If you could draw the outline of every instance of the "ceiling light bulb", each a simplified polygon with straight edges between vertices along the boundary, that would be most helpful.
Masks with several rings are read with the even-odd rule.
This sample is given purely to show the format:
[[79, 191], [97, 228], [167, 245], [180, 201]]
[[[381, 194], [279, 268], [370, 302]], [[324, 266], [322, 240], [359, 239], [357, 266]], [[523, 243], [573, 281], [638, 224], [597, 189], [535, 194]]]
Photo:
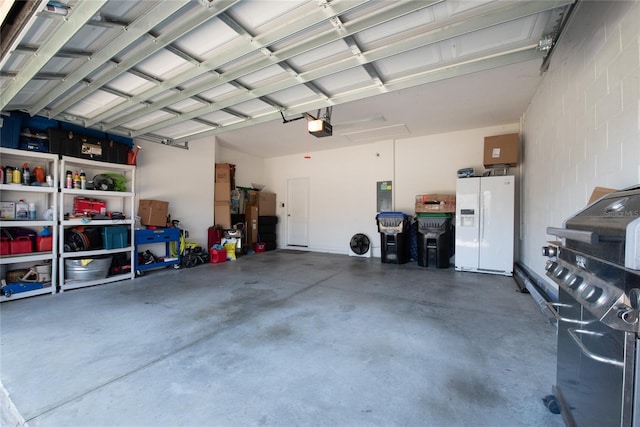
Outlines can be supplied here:
[[312, 120], [308, 122], [308, 131], [311, 132], [317, 132], [322, 131], [323, 127], [323, 121], [319, 119], [315, 119], [317, 120]]

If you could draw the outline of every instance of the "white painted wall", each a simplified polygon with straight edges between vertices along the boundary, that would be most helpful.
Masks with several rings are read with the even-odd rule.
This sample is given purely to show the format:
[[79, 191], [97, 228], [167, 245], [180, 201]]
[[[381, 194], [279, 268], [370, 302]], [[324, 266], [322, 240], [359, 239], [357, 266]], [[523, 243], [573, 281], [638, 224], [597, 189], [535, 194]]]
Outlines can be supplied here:
[[277, 193], [277, 213], [280, 219], [278, 227], [278, 247], [286, 247], [287, 180], [291, 178], [309, 177], [310, 183], [310, 220], [309, 250], [324, 252], [348, 254], [351, 236], [357, 233], [363, 233], [369, 236], [379, 256], [379, 238], [376, 221], [376, 182], [393, 179], [393, 141], [385, 141], [360, 146], [311, 153], [311, 159], [305, 159], [303, 155], [297, 155], [265, 159], [265, 183]]
[[[142, 148], [137, 157], [136, 180], [136, 210], [140, 199], [160, 200], [169, 202], [169, 212], [172, 218], [180, 220], [181, 224], [189, 231], [189, 241], [196, 242], [206, 247], [207, 243], [207, 228], [213, 225], [213, 216], [215, 152], [215, 138], [212, 137], [189, 143], [189, 150], [182, 149], [145, 141], [136, 141]], [[163, 256], [163, 249], [155, 254]]]
[[[415, 196], [421, 194], [438, 193], [455, 194], [456, 186], [457, 170], [472, 166], [478, 175], [484, 171], [483, 160], [484, 137], [519, 132], [519, 123], [508, 125], [467, 130], [456, 132], [397, 140], [395, 144], [395, 158], [396, 208], [401, 211], [412, 214], [414, 210]], [[518, 169], [512, 168], [509, 173], [515, 173]]]
[[311, 159], [304, 159], [303, 155], [279, 157], [265, 160], [265, 183], [278, 194], [279, 236], [278, 247], [286, 247], [287, 191], [287, 179], [309, 176], [311, 201], [309, 250], [325, 252], [348, 254], [351, 235], [361, 232], [369, 235], [374, 244], [373, 256], [380, 256], [380, 244], [376, 221], [376, 182], [389, 180], [393, 181], [394, 210], [414, 215], [415, 195], [439, 192], [455, 194], [457, 170], [464, 167], [475, 167], [479, 174], [485, 170], [482, 165], [484, 137], [519, 131], [519, 124], [507, 125], [391, 141], [379, 142], [355, 147], [311, 153]]
[[[541, 256], [541, 248], [550, 237], [546, 235], [546, 226], [561, 226], [563, 221], [585, 205], [594, 187], [599, 186], [621, 189], [640, 183], [640, 1], [590, 1], [581, 3], [568, 30], [558, 43], [549, 68], [525, 115], [523, 137], [524, 141], [522, 259], [524, 263], [543, 278], [545, 258]], [[558, 289], [551, 281], [547, 280], [550, 290]]]
[[[218, 144], [216, 150], [217, 163], [229, 163], [237, 165], [235, 178], [237, 186], [246, 187], [251, 187], [251, 183], [260, 184], [267, 184], [264, 182], [264, 159], [234, 150], [230, 149]], [[272, 191], [265, 187], [264, 191]]]

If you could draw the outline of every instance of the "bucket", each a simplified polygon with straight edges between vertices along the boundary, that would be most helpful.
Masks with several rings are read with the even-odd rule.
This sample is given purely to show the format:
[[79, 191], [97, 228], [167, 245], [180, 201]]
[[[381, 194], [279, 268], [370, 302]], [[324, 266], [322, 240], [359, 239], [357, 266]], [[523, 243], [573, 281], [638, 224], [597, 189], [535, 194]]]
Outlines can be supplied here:
[[263, 242], [256, 242], [258, 243], [254, 243], [254, 252], [258, 253], [263, 252], [265, 252], [266, 248], [266, 244]]
[[112, 255], [100, 258], [97, 257], [85, 259], [65, 259], [65, 279], [88, 280], [93, 280], [107, 277], [112, 260]]

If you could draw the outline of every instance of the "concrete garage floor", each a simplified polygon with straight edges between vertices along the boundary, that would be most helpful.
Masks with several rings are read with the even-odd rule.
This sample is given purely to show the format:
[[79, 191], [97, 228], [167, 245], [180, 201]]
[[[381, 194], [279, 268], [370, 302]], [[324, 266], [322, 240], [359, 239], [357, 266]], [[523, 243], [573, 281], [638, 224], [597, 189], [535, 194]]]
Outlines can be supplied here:
[[401, 265], [383, 264], [378, 260], [308, 252], [274, 251], [241, 257], [236, 261], [181, 270], [166, 269], [149, 271], [142, 278], [57, 294], [7, 302], [1, 305], [1, 382], [22, 419], [12, 419], [11, 402], [3, 401], [3, 425], [60, 426], [470, 426], [563, 426], [561, 416], [549, 413], [540, 400], [550, 393], [555, 377], [555, 330], [529, 295], [518, 293], [513, 278], [417, 267], [416, 263]]

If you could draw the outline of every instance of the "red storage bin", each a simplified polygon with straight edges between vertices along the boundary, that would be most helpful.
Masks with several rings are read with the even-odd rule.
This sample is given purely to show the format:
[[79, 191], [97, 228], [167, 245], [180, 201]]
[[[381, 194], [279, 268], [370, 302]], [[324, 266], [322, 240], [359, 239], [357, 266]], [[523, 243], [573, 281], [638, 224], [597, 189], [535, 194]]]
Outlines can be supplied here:
[[210, 263], [217, 263], [226, 262], [227, 258], [227, 253], [226, 249], [217, 249], [213, 248], [209, 250], [210, 259]]
[[11, 255], [12, 254], [30, 253], [33, 252], [33, 244], [31, 238], [27, 236], [19, 236], [9, 241]]
[[254, 244], [254, 250], [256, 253], [265, 252], [266, 248], [266, 244], [263, 242], [258, 242]]
[[0, 256], [9, 255], [11, 254], [10, 247], [10, 242], [9, 238], [5, 237], [0, 237]]

